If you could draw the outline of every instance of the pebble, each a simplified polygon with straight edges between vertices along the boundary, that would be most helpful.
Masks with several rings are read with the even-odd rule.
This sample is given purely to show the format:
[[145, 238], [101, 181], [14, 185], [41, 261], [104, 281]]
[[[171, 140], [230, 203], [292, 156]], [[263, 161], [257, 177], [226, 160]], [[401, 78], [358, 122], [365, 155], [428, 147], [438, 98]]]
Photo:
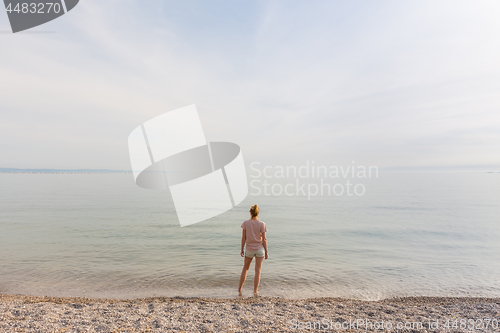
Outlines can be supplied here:
[[[334, 298], [296, 299], [288, 299], [265, 297], [234, 298], [230, 299], [188, 298], [166, 298], [160, 297], [125, 300], [105, 299], [42, 297], [0, 294], [0, 332], [116, 332], [276, 332], [305, 331], [300, 329], [293, 330], [294, 325], [301, 323], [302, 327], [310, 323], [327, 321], [332, 323], [354, 321], [361, 319], [386, 323], [390, 322], [394, 325], [398, 322], [423, 322], [423, 328], [415, 330], [409, 329], [375, 330], [381, 332], [389, 331], [408, 332], [440, 332], [445, 331], [443, 326], [447, 320], [458, 320], [458, 326], [461, 319], [496, 319], [500, 326], [500, 299], [490, 298], [416, 297], [395, 298], [376, 301], [366, 301]], [[327, 329], [323, 328], [311, 331], [326, 332], [374, 332], [374, 329]], [[431, 329], [427, 327], [430, 320], [439, 322], [439, 329]], [[499, 332], [493, 327], [480, 329], [480, 332]]]

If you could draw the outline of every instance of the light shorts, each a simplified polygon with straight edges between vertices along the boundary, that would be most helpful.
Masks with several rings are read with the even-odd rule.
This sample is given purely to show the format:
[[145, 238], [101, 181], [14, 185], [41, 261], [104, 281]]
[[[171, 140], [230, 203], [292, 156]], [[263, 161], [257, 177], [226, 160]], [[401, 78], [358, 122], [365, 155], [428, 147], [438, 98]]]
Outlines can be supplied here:
[[250, 258], [257, 257], [265, 257], [265, 249], [264, 247], [256, 251], [248, 251], [248, 249], [245, 253], [245, 256]]

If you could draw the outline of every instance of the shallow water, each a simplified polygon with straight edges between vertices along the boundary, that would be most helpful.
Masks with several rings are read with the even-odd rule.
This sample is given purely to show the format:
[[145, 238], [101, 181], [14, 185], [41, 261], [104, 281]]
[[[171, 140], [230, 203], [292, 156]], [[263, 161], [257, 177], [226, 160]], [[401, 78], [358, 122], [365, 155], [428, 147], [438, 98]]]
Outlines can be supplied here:
[[[481, 296], [500, 297], [500, 173], [380, 173], [379, 178], [366, 180], [366, 193], [362, 196], [326, 196], [320, 197], [250, 196], [236, 208], [208, 221], [181, 228], [168, 192], [136, 187], [130, 174], [0, 174], [0, 292], [38, 295], [124, 298], [154, 296], [235, 296], [243, 259], [239, 255], [241, 222], [246, 219], [250, 204], [258, 203], [261, 208], [261, 218], [268, 226], [270, 258], [264, 264], [261, 291], [263, 295], [293, 298], [331, 296], [365, 299], [377, 299], [394, 296]], [[245, 287], [245, 293], [252, 294], [252, 271]]]

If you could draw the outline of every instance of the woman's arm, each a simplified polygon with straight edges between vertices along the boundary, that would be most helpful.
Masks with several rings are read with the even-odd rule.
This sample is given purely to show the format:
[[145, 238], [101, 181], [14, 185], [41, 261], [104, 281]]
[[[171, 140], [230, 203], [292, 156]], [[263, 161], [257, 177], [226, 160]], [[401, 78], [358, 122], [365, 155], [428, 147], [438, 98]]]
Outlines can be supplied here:
[[268, 259], [269, 255], [268, 254], [268, 247], [266, 233], [264, 232], [260, 234], [262, 234], [262, 242], [264, 246], [265, 252], [265, 259]]
[[244, 228], [242, 232], [241, 249], [241, 253], [240, 253], [243, 258], [244, 256], [244, 248], [246, 241], [246, 231]]

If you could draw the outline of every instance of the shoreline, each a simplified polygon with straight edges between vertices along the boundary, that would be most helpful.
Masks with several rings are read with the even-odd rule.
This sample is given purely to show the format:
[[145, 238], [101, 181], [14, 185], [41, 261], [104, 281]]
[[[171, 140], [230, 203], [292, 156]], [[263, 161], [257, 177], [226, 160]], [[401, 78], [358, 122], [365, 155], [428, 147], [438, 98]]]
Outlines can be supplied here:
[[347, 302], [351, 301], [355, 302], [372, 303], [378, 303], [390, 301], [404, 302], [409, 300], [413, 302], [434, 302], [477, 301], [496, 302], [500, 302], [500, 297], [464, 296], [398, 296], [385, 298], [378, 300], [366, 300], [353, 298], [339, 297], [315, 297], [293, 298], [285, 298], [277, 296], [261, 296], [253, 297], [250, 293], [246, 296], [222, 297], [184, 296], [172, 296], [174, 297], [164, 296], [141, 297], [127, 298], [86, 297], [78, 296], [42, 296], [19, 294], [0, 293], [0, 302], [9, 299], [22, 299], [28, 302], [55, 302], [59, 304], [63, 304], [75, 302], [107, 302], [111, 303], [122, 302], [134, 302], [138, 301], [145, 302], [161, 301], [159, 302], [174, 301], [200, 301], [209, 302], [230, 301], [273, 300], [287, 302], [301, 301], [314, 302], [334, 301]]
[[[23, 331], [108, 332], [112, 331], [129, 332], [154, 332], [177, 331], [200, 332], [274, 332], [299, 331], [306, 329], [323, 332], [348, 331], [364, 332], [373, 331], [393, 331], [410, 332], [414, 330], [423, 332], [462, 331], [460, 324], [472, 325], [472, 319], [476, 330], [483, 332], [500, 332], [500, 298], [470, 297], [435, 297], [427, 296], [390, 298], [376, 301], [370, 301], [340, 298], [329, 298], [288, 299], [273, 297], [200, 298], [198, 297], [154, 297], [131, 299], [118, 299], [71, 297], [52, 297], [0, 294], [0, 332]], [[395, 327], [400, 323], [417, 325], [417, 327]], [[380, 329], [372, 325], [387, 325]], [[484, 327], [487, 320], [491, 325]], [[391, 328], [385, 327], [390, 324]]]

